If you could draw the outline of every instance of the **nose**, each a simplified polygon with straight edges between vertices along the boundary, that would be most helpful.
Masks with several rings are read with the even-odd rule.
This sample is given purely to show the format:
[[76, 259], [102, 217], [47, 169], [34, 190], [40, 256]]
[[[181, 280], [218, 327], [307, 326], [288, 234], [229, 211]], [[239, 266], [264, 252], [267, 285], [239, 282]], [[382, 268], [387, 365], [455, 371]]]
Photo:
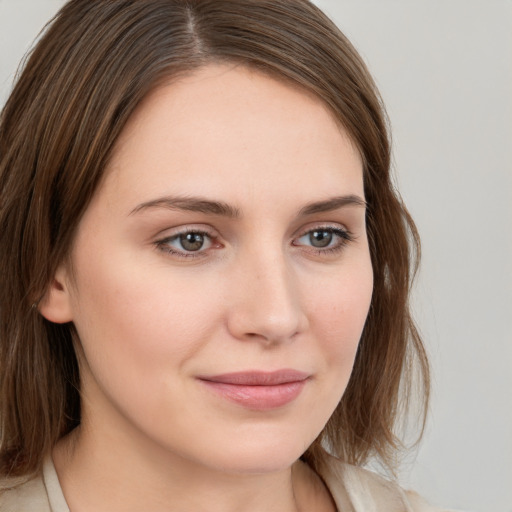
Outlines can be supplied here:
[[292, 340], [299, 334], [307, 329], [308, 323], [307, 315], [302, 306], [298, 280], [285, 256], [279, 253], [267, 255], [259, 254], [245, 259], [245, 264], [239, 266], [234, 273], [234, 279], [232, 280], [231, 297], [227, 323], [230, 332], [236, 339], [257, 341], [267, 345], [274, 345]]

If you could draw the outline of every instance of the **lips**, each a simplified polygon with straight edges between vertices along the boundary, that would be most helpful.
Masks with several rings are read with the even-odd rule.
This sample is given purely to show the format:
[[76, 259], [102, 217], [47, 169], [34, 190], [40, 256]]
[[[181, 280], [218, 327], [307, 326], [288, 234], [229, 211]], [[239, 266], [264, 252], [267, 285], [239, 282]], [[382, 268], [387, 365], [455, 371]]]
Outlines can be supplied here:
[[263, 411], [283, 407], [296, 399], [300, 394], [308, 380], [309, 374], [300, 371], [289, 369], [285, 369], [273, 372], [253, 371], [229, 373], [210, 376], [199, 377], [199, 381], [220, 397], [249, 409]]

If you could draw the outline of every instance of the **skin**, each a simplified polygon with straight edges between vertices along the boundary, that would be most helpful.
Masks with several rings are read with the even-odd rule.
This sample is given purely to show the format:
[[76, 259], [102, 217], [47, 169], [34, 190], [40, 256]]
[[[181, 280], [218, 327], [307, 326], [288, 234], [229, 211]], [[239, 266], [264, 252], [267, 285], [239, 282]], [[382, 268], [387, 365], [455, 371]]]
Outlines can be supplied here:
[[[329, 494], [317, 476], [298, 459], [323, 428], [346, 388], [371, 299], [372, 271], [366, 232], [362, 164], [357, 150], [320, 100], [308, 93], [247, 68], [212, 64], [152, 92], [136, 111], [119, 140], [104, 179], [80, 222], [71, 254], [72, 267], [62, 264], [40, 309], [49, 321], [74, 322], [80, 339], [77, 348], [81, 369], [82, 425], [55, 447], [53, 457], [65, 496], [72, 511], [256, 511], [335, 510]], [[268, 410], [252, 410], [211, 392], [198, 377], [247, 370], [274, 371], [285, 367], [307, 372], [308, 378], [299, 396], [284, 406]], [[161, 198], [188, 199], [195, 197], [229, 206], [228, 212], [187, 203], [185, 209], [162, 202]], [[199, 251], [186, 251], [176, 234], [205, 232]], [[316, 229], [330, 242], [322, 248], [311, 234]], [[328, 202], [339, 196], [350, 196], [349, 201]], [[305, 210], [313, 203], [322, 203], [323, 208]]]

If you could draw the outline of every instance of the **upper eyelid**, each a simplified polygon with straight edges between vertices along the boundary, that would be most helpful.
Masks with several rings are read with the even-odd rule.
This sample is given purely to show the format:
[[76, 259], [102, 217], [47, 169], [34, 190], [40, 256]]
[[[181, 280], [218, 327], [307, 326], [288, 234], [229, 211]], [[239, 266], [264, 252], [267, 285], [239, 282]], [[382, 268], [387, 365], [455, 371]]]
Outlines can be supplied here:
[[[162, 240], [174, 238], [183, 234], [197, 232], [208, 236], [213, 239], [222, 238], [222, 237], [218, 230], [206, 224], [199, 224], [195, 225], [186, 225], [170, 228], [166, 228], [159, 231], [154, 237]], [[307, 225], [295, 230], [295, 231], [292, 235], [292, 239], [301, 237], [310, 232], [316, 230], [321, 229], [346, 232], [347, 234], [351, 234], [350, 230], [344, 225], [338, 222], [312, 222]]]
[[174, 238], [183, 234], [196, 232], [207, 235], [213, 239], [219, 236], [218, 231], [211, 227], [205, 224], [199, 224], [197, 225], [186, 225], [175, 227], [168, 227], [159, 231], [154, 237], [154, 238], [162, 240]]
[[176, 241], [181, 235], [189, 233], [198, 233], [209, 238], [209, 241], [211, 245], [215, 244], [215, 237], [205, 231], [198, 229], [185, 229], [163, 237], [157, 238], [153, 243], [153, 245], [162, 251], [178, 258], [188, 259], [195, 258], [202, 258], [206, 257], [208, 252], [211, 248], [211, 246], [205, 249], [201, 249], [197, 251], [187, 251], [185, 248], [181, 249], [171, 246], [170, 242]]
[[327, 226], [318, 226], [316, 227], [310, 228], [302, 232], [295, 238], [300, 238], [312, 232], [323, 230], [326, 231], [330, 231], [334, 233], [338, 233], [340, 232], [348, 234], [350, 234], [349, 230], [343, 227]]
[[[161, 237], [155, 241], [155, 245], [165, 252], [172, 254], [176, 257], [186, 259], [203, 258], [207, 257], [212, 247], [217, 243], [217, 249], [225, 245], [218, 241], [218, 236], [213, 235], [208, 230], [191, 226], [183, 226], [167, 236]], [[305, 236], [313, 231], [322, 229], [334, 232], [339, 239], [337, 243], [332, 247], [328, 246], [321, 248], [312, 247], [316, 253], [325, 255], [341, 251], [345, 245], [358, 239], [347, 228], [340, 224], [332, 225], [332, 223], [322, 223], [303, 228], [299, 233], [292, 237], [291, 243], [297, 247], [304, 244], [294, 244], [296, 240]], [[209, 238], [211, 246], [197, 251], [188, 251], [184, 249], [172, 248], [168, 242], [176, 240], [180, 236], [187, 233], [198, 233], [204, 235]]]
[[344, 243], [355, 240], [356, 238], [350, 231], [345, 228], [320, 226], [319, 227], [306, 230], [301, 234], [293, 238], [294, 241], [298, 239], [302, 238], [308, 235], [309, 233], [320, 230], [330, 231], [334, 233], [333, 234], [342, 239], [342, 243]]
[[337, 231], [342, 231], [350, 234], [350, 230], [344, 225], [340, 223], [332, 222], [323, 222], [315, 222], [301, 228], [296, 231], [293, 238], [301, 237], [310, 232], [316, 230], [321, 229]]

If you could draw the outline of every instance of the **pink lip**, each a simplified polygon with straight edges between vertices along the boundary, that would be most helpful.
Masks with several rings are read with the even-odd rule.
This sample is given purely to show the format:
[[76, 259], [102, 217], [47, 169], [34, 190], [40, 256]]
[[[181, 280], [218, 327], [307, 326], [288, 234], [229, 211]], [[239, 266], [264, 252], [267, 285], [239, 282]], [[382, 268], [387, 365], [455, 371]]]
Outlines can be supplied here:
[[253, 410], [267, 410], [281, 407], [291, 402], [299, 396], [309, 377], [307, 373], [289, 369], [272, 372], [253, 371], [232, 373], [210, 376], [199, 377], [199, 380], [212, 390], [226, 399]]

